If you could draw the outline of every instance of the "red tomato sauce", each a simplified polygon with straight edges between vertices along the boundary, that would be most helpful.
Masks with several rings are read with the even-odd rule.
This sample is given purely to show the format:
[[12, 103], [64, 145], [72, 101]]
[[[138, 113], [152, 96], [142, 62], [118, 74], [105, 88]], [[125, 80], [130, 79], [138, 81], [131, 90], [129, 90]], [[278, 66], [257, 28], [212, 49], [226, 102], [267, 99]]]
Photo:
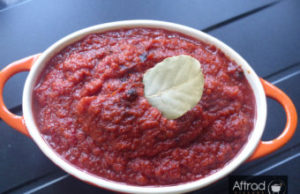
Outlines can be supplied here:
[[[202, 178], [220, 169], [235, 156], [246, 142], [255, 122], [255, 102], [254, 95], [246, 79], [242, 69], [215, 47], [178, 33], [158, 29], [134, 28], [89, 35], [77, 42], [67, 47], [53, 57], [49, 62], [35, 85], [33, 99], [33, 106], [36, 123], [45, 141], [62, 157], [79, 168], [104, 178], [134, 185], [168, 185], [186, 182]], [[174, 56], [182, 54], [189, 55], [199, 60], [202, 65], [205, 81], [203, 96], [199, 103], [191, 110], [178, 119], [170, 120], [164, 118], [160, 112], [149, 104], [144, 96], [143, 74], [150, 68], [167, 57]]]

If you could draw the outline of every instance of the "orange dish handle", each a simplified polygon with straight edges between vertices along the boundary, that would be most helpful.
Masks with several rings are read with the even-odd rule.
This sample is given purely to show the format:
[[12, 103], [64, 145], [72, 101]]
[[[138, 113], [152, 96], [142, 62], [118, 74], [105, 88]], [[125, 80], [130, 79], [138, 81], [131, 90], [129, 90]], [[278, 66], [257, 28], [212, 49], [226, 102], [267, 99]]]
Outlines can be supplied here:
[[270, 141], [261, 141], [258, 145], [255, 151], [252, 155], [247, 161], [259, 158], [271, 153], [280, 148], [290, 140], [295, 132], [297, 125], [297, 114], [296, 109], [293, 103], [289, 97], [282, 91], [278, 88], [277, 87], [261, 78], [260, 80], [264, 88], [265, 92], [267, 96], [272, 98], [280, 103], [283, 107], [285, 111], [287, 120], [286, 123], [285, 128], [281, 134], [276, 138]]
[[27, 130], [25, 125], [23, 116], [19, 116], [12, 113], [8, 110], [4, 103], [3, 98], [3, 89], [5, 84], [8, 79], [17, 73], [25, 71], [29, 71], [33, 63], [36, 61], [40, 54], [37, 54], [17, 61], [12, 63], [6, 67], [1, 71], [0, 72], [0, 118], [5, 121], [8, 125], [22, 133], [28, 136], [30, 136]]

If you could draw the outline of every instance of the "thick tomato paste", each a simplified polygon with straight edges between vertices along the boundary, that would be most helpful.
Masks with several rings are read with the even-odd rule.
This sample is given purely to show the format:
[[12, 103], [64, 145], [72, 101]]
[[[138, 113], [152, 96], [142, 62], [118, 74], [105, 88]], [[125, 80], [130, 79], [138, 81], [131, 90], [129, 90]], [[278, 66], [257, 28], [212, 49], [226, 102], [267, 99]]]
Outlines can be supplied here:
[[[202, 178], [221, 168], [236, 155], [243, 145], [247, 142], [248, 136], [254, 126], [255, 116], [255, 101], [253, 93], [246, 79], [242, 69], [215, 47], [178, 33], [158, 29], [136, 28], [134, 29], [124, 29], [89, 35], [58, 53], [49, 61], [36, 84], [34, 89], [33, 106], [36, 122], [43, 137], [54, 150], [66, 160], [83, 170], [107, 179], [123, 182], [135, 185], [165, 185], [182, 183]], [[164, 118], [160, 112], [149, 104], [144, 96], [142, 79], [145, 71], [167, 57], [174, 56], [182, 54], [189, 55], [199, 60], [202, 65], [205, 81], [203, 96], [199, 103], [191, 110], [178, 119], [170, 120]]]

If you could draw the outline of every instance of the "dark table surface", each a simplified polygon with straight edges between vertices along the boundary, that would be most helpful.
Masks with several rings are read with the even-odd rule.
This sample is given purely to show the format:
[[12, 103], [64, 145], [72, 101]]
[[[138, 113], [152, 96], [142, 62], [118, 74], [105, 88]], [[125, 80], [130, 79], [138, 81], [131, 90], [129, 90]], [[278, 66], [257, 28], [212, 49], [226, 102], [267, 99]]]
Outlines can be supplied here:
[[[273, 83], [287, 93], [295, 103], [297, 110], [300, 110], [300, 38], [300, 0], [214, 0], [111, 0], [39, 0], [27, 0], [15, 5], [7, 6], [0, 4], [0, 65], [1, 69], [13, 61], [33, 54], [42, 52], [54, 42], [68, 34], [82, 28], [106, 22], [131, 19], [151, 19], [169, 21], [190, 26], [208, 33], [222, 40], [242, 55], [260, 76]], [[17, 132], [0, 119], [0, 193], [108, 193], [110, 192], [86, 184], [70, 176], [57, 167], [46, 158], [31, 139]], [[299, 127], [291, 141], [277, 151], [265, 157], [252, 162], [245, 163], [231, 174], [235, 175], [287, 175], [289, 183], [289, 193], [300, 193], [300, 134]], [[20, 73], [8, 81], [4, 89], [4, 99], [7, 106], [11, 111], [17, 114], [22, 114], [21, 101], [24, 82], [28, 73]], [[270, 140], [279, 135], [285, 125], [285, 115], [281, 106], [275, 101], [268, 99], [268, 117], [263, 140]], [[228, 193], [228, 178], [224, 178], [216, 183], [194, 193]]]

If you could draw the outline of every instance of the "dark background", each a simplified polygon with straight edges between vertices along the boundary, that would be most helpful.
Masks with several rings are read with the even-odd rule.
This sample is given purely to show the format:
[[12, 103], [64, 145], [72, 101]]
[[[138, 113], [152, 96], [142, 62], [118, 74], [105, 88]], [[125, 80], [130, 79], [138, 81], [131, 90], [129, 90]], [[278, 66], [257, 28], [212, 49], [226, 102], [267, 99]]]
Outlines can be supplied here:
[[[296, 0], [176, 0], [28, 0], [8, 6], [0, 2], [0, 69], [14, 61], [30, 55], [42, 52], [54, 42], [72, 32], [89, 26], [106, 22], [131, 19], [151, 19], [169, 21], [190, 26], [208, 33], [222, 40], [242, 55], [260, 76], [271, 82], [286, 92], [295, 103], [297, 110], [300, 110], [300, 1]], [[0, 193], [109, 193], [109, 192], [86, 184], [68, 175], [53, 164], [43, 155], [33, 141], [12, 129], [0, 119]], [[289, 193], [300, 193], [300, 133], [298, 128], [294, 136], [288, 144], [272, 154], [261, 159], [241, 165], [232, 175], [288, 175], [288, 187]], [[27, 73], [20, 73], [9, 80], [4, 89], [4, 99], [7, 106], [16, 114], [22, 114], [21, 102], [24, 83]], [[263, 140], [270, 140], [279, 135], [285, 125], [286, 118], [282, 107], [275, 101], [268, 99], [268, 117]], [[194, 193], [228, 193], [228, 178], [224, 178], [216, 183]]]

